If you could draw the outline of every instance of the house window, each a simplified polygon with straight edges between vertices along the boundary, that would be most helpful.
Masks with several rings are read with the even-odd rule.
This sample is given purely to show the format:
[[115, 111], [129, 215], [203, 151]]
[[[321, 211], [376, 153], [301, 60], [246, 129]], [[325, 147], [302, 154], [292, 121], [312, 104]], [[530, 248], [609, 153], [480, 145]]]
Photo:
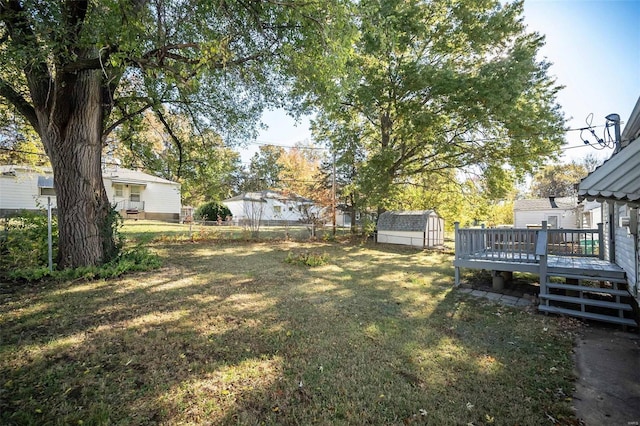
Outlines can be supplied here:
[[129, 200], [132, 202], [140, 202], [141, 198], [140, 193], [140, 187], [138, 186], [131, 186], [130, 189], [130, 195]]
[[123, 185], [119, 184], [117, 184], [113, 186], [114, 190], [114, 196], [117, 197], [123, 197]]
[[273, 206], [273, 210], [274, 214], [280, 214], [281, 212], [281, 206]]
[[548, 216], [547, 218], [548, 228], [554, 229], [558, 229], [558, 216]]

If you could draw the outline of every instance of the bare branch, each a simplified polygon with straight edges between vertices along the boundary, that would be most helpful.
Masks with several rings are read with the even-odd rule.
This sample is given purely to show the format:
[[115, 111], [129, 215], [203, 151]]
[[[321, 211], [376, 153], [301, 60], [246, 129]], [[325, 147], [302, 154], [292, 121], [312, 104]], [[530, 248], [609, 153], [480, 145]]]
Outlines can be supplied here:
[[102, 138], [103, 143], [105, 142], [108, 135], [119, 126], [134, 117], [142, 113], [153, 106], [153, 103], [150, 102], [133, 112], [126, 114], [118, 120], [110, 125], [109, 127], [105, 129], [103, 133]]

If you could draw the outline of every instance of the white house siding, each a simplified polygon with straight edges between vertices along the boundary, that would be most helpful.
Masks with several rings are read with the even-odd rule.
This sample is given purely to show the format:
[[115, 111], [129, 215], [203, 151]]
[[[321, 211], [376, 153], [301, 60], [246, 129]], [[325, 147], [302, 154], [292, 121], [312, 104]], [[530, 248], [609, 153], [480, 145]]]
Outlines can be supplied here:
[[522, 210], [523, 211], [516, 210], [514, 213], [514, 228], [526, 228], [533, 225], [541, 227], [542, 221], [546, 221], [549, 222], [549, 216], [558, 216], [558, 228], [572, 229], [577, 227], [577, 221], [575, 211], [571, 210], [565, 210], [551, 209], [549, 210], [528, 211]]
[[628, 216], [628, 207], [625, 205], [616, 205], [614, 209], [615, 215], [615, 263], [624, 269], [627, 274], [627, 278], [629, 286], [629, 290], [632, 294], [636, 294], [636, 290], [638, 275], [637, 266], [638, 258], [636, 249], [637, 247], [637, 237], [629, 233], [629, 228], [620, 226], [620, 216]]
[[[234, 222], [239, 223], [249, 220], [254, 220], [258, 219], [264, 222], [298, 222], [308, 218], [305, 212], [301, 211], [303, 204], [294, 199], [289, 199], [273, 191], [263, 191], [246, 193], [223, 201], [223, 204], [228, 207], [232, 214]], [[313, 214], [316, 218], [320, 216], [320, 209], [316, 206], [309, 206], [309, 213]], [[305, 204], [312, 201], [306, 200]]]
[[226, 201], [222, 203], [230, 210], [230, 211], [234, 220], [239, 220], [245, 218], [246, 220], [246, 214], [244, 210], [244, 201]]
[[[105, 169], [103, 173], [104, 184], [110, 201], [115, 204], [118, 211], [127, 217], [127, 210], [136, 209], [141, 212], [136, 217], [155, 220], [179, 221], [181, 209], [180, 184], [162, 178], [137, 171], [116, 167]], [[136, 189], [140, 192], [139, 202], [131, 201], [131, 192]], [[122, 197], [116, 196], [116, 185], [120, 185], [122, 189]]]
[[[0, 166], [0, 214], [10, 213], [21, 210], [38, 210], [46, 206], [48, 196], [40, 196], [40, 191], [38, 187], [38, 176], [52, 177], [51, 170], [35, 170], [27, 166]], [[180, 184], [135, 171], [120, 169], [116, 172], [122, 175], [134, 176], [136, 184], [141, 187], [141, 201], [144, 201], [144, 218], [160, 220], [178, 220], [181, 207]], [[104, 185], [110, 202], [114, 204], [127, 199], [128, 195], [126, 184], [122, 184], [125, 188], [125, 198], [116, 199], [112, 179], [113, 170], [106, 170], [103, 174]], [[52, 203], [55, 207], [56, 197], [51, 195]], [[123, 209], [117, 208], [122, 213]]]
[[600, 250], [603, 250], [604, 254], [604, 259], [611, 262], [613, 261], [610, 257], [610, 243], [611, 239], [609, 214], [610, 210], [609, 203], [605, 202], [602, 205], [603, 229], [603, 241], [600, 242]]
[[171, 215], [173, 219], [178, 219], [181, 208], [181, 203], [179, 186], [175, 185], [151, 182], [146, 185], [141, 194], [142, 199], [145, 203], [145, 213], [147, 218], [152, 219], [156, 216], [161, 217], [167, 217], [167, 215]]
[[[636, 272], [635, 275], [636, 280], [635, 281], [635, 286], [632, 294], [634, 294], [636, 298], [640, 305], [640, 294], [638, 287], [640, 284], [640, 238], [636, 235], [635, 242], [636, 240], [636, 246], [635, 269]], [[639, 214], [638, 224], [638, 228], [640, 231], [640, 216]]]
[[[43, 172], [39, 173], [31, 173], [20, 168], [14, 168], [12, 172], [16, 175], [0, 173], [0, 213], [6, 214], [16, 212], [22, 210], [39, 210], [45, 208], [48, 196], [39, 196], [38, 180], [38, 176], [44, 176], [51, 177], [50, 173]], [[52, 205], [55, 207], [56, 203], [56, 196], [51, 196]], [[8, 171], [9, 167], [4, 166], [0, 170]]]
[[424, 247], [424, 232], [402, 231], [394, 231], [386, 230], [384, 231], [378, 231], [377, 238], [377, 243], [384, 243], [406, 245], [422, 248]]

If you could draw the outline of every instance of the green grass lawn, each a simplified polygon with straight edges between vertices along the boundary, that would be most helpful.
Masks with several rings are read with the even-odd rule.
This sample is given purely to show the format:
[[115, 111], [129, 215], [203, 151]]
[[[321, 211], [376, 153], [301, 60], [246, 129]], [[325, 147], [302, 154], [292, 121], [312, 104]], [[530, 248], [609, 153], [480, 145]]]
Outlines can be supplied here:
[[[0, 284], [0, 424], [199, 424], [335, 424], [532, 425], [571, 421], [572, 361], [573, 332], [566, 322], [524, 310], [508, 308], [466, 296], [452, 289], [453, 272], [451, 255], [393, 247], [344, 243], [240, 242], [230, 240], [174, 243], [160, 242], [151, 246], [164, 260], [162, 269], [107, 281], [51, 283], [19, 288]], [[322, 258], [324, 264], [310, 268], [293, 259]]]

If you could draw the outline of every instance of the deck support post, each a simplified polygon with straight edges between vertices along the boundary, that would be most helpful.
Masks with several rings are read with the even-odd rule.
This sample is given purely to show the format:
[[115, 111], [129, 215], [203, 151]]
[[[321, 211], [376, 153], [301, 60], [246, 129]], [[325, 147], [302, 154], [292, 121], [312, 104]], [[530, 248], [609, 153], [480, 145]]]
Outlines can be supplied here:
[[503, 290], [504, 288], [504, 278], [501, 271], [492, 270], [492, 286], [493, 290]]

